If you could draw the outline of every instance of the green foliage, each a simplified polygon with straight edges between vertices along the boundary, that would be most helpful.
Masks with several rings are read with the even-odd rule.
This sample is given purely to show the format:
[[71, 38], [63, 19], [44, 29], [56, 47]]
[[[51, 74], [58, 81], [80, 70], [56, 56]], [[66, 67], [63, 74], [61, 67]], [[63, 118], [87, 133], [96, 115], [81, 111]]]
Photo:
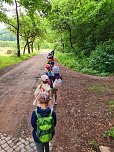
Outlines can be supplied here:
[[88, 87], [87, 90], [90, 92], [99, 92], [97, 93], [101, 92], [101, 93], [105, 91], [106, 89], [104, 85], [102, 84], [96, 84], [98, 85], [93, 85]]
[[56, 53], [56, 56], [59, 62], [60, 62], [64, 65], [70, 68], [76, 69], [79, 70], [81, 68], [80, 65], [77, 61], [76, 57], [74, 57], [74, 55], [70, 53], [63, 53], [65, 54], [60, 53]]
[[88, 68], [88, 59], [86, 58], [82, 55], [79, 57], [76, 56], [72, 53], [63, 53], [57, 52], [56, 55], [57, 58], [59, 62], [60, 62], [64, 65], [77, 71], [79, 71], [83, 73], [93, 74], [97, 72], [96, 71]]
[[27, 1], [29, 0], [20, 0], [20, 4], [26, 8], [28, 12], [31, 16], [35, 13], [36, 10], [40, 12], [43, 16], [46, 16], [49, 12], [51, 8], [50, 1], [44, 0], [33, 0], [35, 1], [31, 0]]
[[1, 69], [8, 66], [21, 61], [20, 58], [17, 58], [9, 56], [0, 56], [0, 69]]
[[[73, 0], [64, 0], [60, 1], [56, 0], [52, 0], [52, 13], [49, 17], [52, 27], [53, 30], [56, 30], [56, 45], [55, 43], [56, 48], [66, 53], [74, 53], [76, 59], [78, 58], [79, 63], [82, 68], [81, 70], [82, 72], [92, 74], [104, 76], [111, 74], [109, 73], [114, 73], [114, 58], [113, 54], [114, 50], [113, 46], [114, 24], [114, 17], [113, 19], [114, 11], [114, 2], [111, 0], [103, 0], [105, 1], [99, 0], [100, 1], [92, 0], [93, 1], [87, 0], [83, 1]], [[79, 59], [81, 54], [81, 57], [83, 53], [83, 58], [82, 56], [80, 61]], [[73, 66], [71, 65], [71, 67], [75, 67]]]
[[[41, 48], [39, 47], [48, 48], [53, 47], [62, 52], [66, 53], [70, 53], [70, 55], [64, 53], [65, 57], [58, 56], [63, 63], [69, 67], [81, 72], [91, 74], [105, 76], [114, 73], [114, 44], [113, 40], [114, 30], [114, 1], [110, 0], [80, 0], [82, 1], [74, 0], [54, 0], [50, 1], [44, 0], [18, 0], [20, 7], [24, 7], [25, 13], [19, 12], [20, 34], [22, 40], [24, 41], [23, 46], [28, 47], [34, 43], [35, 48]], [[16, 15], [9, 19], [5, 11], [1, 2], [0, 9], [1, 7], [0, 16], [0, 21], [2, 21], [9, 25], [9, 29], [16, 34], [16, 29], [17, 25], [16, 20]], [[2, 0], [9, 4], [13, 2], [13, 0]], [[43, 40], [47, 38], [47, 42]], [[3, 34], [0, 38], [4, 39], [3, 38]]]
[[108, 137], [112, 137], [110, 138], [114, 139], [114, 127], [113, 127], [107, 131], [104, 132], [103, 135], [104, 138]]
[[109, 100], [107, 106], [108, 112], [112, 112], [114, 109], [114, 100], [111, 100], [110, 102]]
[[37, 54], [38, 53], [33, 53], [29, 54], [23, 55], [21, 57], [13, 56], [0, 56], [0, 69], [4, 68], [13, 64], [18, 63], [27, 59]]
[[99, 73], [103, 73], [103, 72], [107, 73], [108, 72], [112, 72], [113, 74], [114, 70], [114, 50], [113, 52], [114, 48], [114, 41], [112, 40], [108, 40], [110, 41], [107, 41], [102, 44], [98, 45], [91, 55], [90, 58], [90, 62], [89, 60], [90, 66], [90, 68], [91, 66], [93, 70], [97, 70]]
[[92, 0], [93, 1], [87, 0], [83, 1], [69, 0], [63, 0], [58, 2], [58, 0], [53, 0], [52, 6], [52, 16], [50, 16], [50, 18], [52, 25], [53, 29], [58, 31], [59, 34], [57, 36], [65, 35], [63, 38], [64, 44], [65, 42], [65, 47], [74, 48], [74, 51], [78, 52], [77, 51], [74, 46], [78, 46], [79, 50], [84, 52], [84, 54], [88, 56], [90, 55], [92, 50], [94, 50], [97, 45], [101, 42], [105, 41], [110, 38], [113, 38], [113, 33], [114, 29], [113, 24], [114, 24], [114, 20], [112, 17], [114, 13], [114, 8], [112, 4], [113, 3], [111, 0], [107, 0], [103, 1], [102, 0], [98, 1]]
[[43, 44], [41, 44], [41, 48], [44, 49], [54, 48], [53, 47], [53, 43], [50, 43], [46, 41], [45, 40]]
[[[112, 73], [108, 72], [102, 70], [102, 73], [98, 68], [94, 69], [90, 63], [91, 60], [85, 56], [84, 57], [83, 53], [79, 55], [81, 56], [77, 56], [73, 53], [65, 53], [57, 52], [56, 55], [57, 58], [59, 62], [60, 62], [64, 65], [77, 71], [87, 74], [96, 75], [105, 76], [112, 75], [110, 74]], [[97, 64], [96, 62], [95, 64]], [[95, 66], [94, 64], [93, 66]]]

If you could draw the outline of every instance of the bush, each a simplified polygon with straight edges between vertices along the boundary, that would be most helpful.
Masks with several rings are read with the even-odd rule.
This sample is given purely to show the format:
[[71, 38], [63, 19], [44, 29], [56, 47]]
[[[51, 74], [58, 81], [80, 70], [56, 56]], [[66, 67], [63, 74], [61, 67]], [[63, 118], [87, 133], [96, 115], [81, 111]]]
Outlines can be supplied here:
[[100, 73], [104, 73], [108, 72], [113, 73], [114, 71], [114, 41], [112, 40], [108, 40], [110, 41], [107, 41], [102, 44], [98, 45], [91, 55], [89, 59], [90, 59], [89, 63], [90, 67], [94, 70], [96, 70]]
[[64, 65], [68, 67], [77, 71], [81, 71], [85, 66], [86, 68], [87, 63], [86, 62], [85, 64], [86, 60], [80, 59], [77, 57], [72, 53], [58, 53], [60, 52], [56, 53], [56, 56], [59, 62], [60, 62]]

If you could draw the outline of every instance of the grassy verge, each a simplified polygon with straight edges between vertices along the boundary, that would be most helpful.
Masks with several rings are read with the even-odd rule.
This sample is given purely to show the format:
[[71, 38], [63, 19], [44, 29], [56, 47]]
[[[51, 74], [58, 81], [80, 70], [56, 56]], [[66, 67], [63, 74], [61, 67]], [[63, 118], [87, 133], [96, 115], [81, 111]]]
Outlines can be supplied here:
[[66, 53], [56, 52], [56, 53], [55, 55], [58, 61], [67, 67], [68, 67], [78, 72], [79, 72], [92, 75], [102, 76], [106, 76], [111, 75], [110, 73], [106, 73], [104, 72], [100, 73], [99, 71], [91, 69], [93, 68], [89, 66], [89, 58], [85, 58], [84, 56], [80, 57], [80, 58], [76, 56], [72, 53]]
[[37, 53], [38, 55], [38, 52], [34, 52], [34, 53], [22, 55], [21, 56], [20, 58], [15, 56], [0, 56], [0, 69], [4, 68], [11, 65], [18, 63], [27, 59], [31, 57], [36, 55]]
[[94, 71], [90, 68], [88, 68], [88, 59], [86, 58], [82, 58], [84, 59], [80, 58], [80, 59], [73, 54], [71, 53], [66, 53], [56, 52], [56, 54], [55, 55], [58, 61], [67, 67], [68, 67], [75, 70], [79, 72], [90, 74], [93, 74], [97, 71]]

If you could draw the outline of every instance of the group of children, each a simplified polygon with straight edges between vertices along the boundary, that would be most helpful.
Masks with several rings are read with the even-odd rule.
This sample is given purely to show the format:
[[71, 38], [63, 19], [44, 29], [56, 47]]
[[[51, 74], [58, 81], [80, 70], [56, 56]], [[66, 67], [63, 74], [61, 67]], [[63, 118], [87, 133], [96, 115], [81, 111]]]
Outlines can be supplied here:
[[54, 105], [57, 105], [58, 102], [57, 97], [57, 92], [62, 83], [62, 79], [59, 73], [59, 67], [54, 65], [54, 50], [48, 54], [46, 64], [46, 71], [41, 77], [41, 81], [43, 82], [39, 85], [37, 87], [34, 94], [35, 95], [35, 99], [33, 103], [33, 105], [37, 107], [32, 113], [31, 122], [31, 124], [33, 128], [33, 133], [32, 131], [33, 138], [35, 142], [36, 147], [38, 152], [44, 152], [44, 148], [45, 150], [45, 152], [49, 152], [49, 142], [53, 137], [55, 133], [56, 120], [56, 114], [54, 110], [53, 109]]

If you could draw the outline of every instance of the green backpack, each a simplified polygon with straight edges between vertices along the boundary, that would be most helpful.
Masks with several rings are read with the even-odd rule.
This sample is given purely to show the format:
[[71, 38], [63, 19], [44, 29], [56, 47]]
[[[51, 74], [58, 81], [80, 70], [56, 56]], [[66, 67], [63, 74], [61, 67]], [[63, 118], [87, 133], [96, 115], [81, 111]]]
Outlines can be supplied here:
[[52, 109], [48, 117], [42, 117], [38, 112], [37, 114], [37, 109], [35, 109], [35, 111], [37, 118], [38, 118], [36, 122], [37, 126], [36, 135], [38, 138], [40, 142], [45, 143], [50, 141], [53, 137], [55, 132], [54, 127], [54, 120], [52, 116]]

